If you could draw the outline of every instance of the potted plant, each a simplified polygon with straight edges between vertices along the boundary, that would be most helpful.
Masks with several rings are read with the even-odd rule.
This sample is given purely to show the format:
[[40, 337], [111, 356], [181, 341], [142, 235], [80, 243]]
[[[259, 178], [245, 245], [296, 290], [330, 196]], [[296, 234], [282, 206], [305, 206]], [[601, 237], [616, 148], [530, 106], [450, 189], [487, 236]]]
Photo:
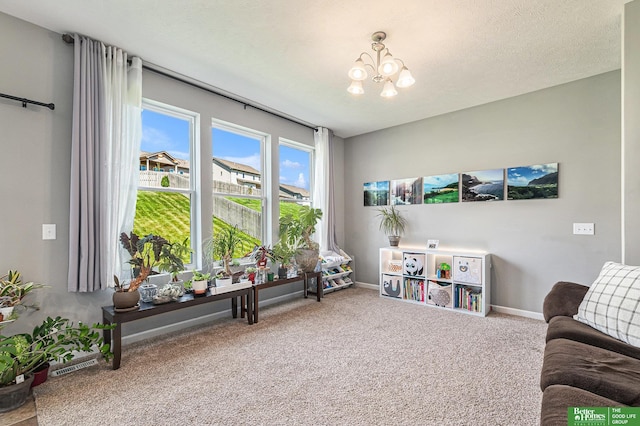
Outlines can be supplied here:
[[[213, 260], [221, 260], [223, 263], [223, 272], [226, 277], [232, 277], [233, 275], [231, 268], [234, 254], [238, 248], [243, 249], [243, 241], [241, 236], [241, 232], [236, 226], [220, 229], [214, 236], [208, 245], [207, 250]], [[242, 272], [238, 271], [239, 276]]]
[[188, 244], [188, 238], [186, 238], [182, 243], [176, 242], [163, 245], [161, 250], [160, 257], [157, 265], [159, 272], [168, 272], [171, 277], [169, 285], [173, 285], [180, 289], [180, 291], [184, 294], [184, 281], [178, 278], [179, 274], [184, 271], [184, 258], [189, 257], [192, 251]]
[[286, 279], [288, 269], [291, 264], [291, 260], [296, 254], [296, 249], [288, 243], [287, 238], [281, 238], [268, 253], [268, 256], [275, 265], [277, 265], [278, 274], [278, 278], [282, 279]]
[[208, 286], [208, 281], [210, 278], [211, 274], [209, 273], [204, 274], [198, 271], [194, 270], [191, 282], [192, 288], [195, 294], [205, 294]]
[[81, 351], [88, 352], [96, 345], [107, 362], [112, 356], [109, 344], [104, 343], [100, 331], [107, 329], [113, 329], [116, 325], [108, 325], [96, 324], [89, 326], [81, 323], [75, 325], [67, 319], [58, 316], [54, 319], [50, 317], [44, 320], [42, 324], [34, 328], [32, 333], [26, 333], [9, 336], [0, 335], [0, 412], [10, 411], [22, 405], [25, 401], [34, 378], [33, 372], [43, 364], [53, 361], [60, 362], [66, 362], [72, 359], [75, 352]]
[[313, 272], [316, 268], [319, 257], [319, 245], [311, 239], [318, 221], [322, 218], [322, 210], [308, 206], [302, 206], [297, 216], [287, 215], [280, 219], [280, 240], [285, 239], [290, 246], [295, 249], [295, 259], [297, 264], [301, 267], [304, 272]]
[[23, 298], [32, 291], [36, 289], [45, 287], [45, 285], [29, 282], [23, 283], [21, 279], [21, 273], [10, 269], [8, 273], [0, 278], [0, 322], [11, 319], [15, 319], [16, 315], [14, 311], [16, 307], [38, 309], [37, 305], [29, 305], [24, 303]]
[[390, 247], [398, 247], [400, 239], [405, 230], [406, 224], [407, 224], [406, 220], [396, 208], [392, 205], [391, 207], [378, 209], [379, 214], [377, 215], [380, 219], [379, 229], [383, 231], [388, 236]]
[[250, 266], [245, 269], [245, 274], [246, 274], [249, 281], [253, 282], [255, 281], [255, 277], [257, 270], [257, 268], [253, 266]]
[[116, 291], [113, 296], [114, 308], [120, 310], [133, 309], [141, 298], [138, 289], [143, 282], [148, 278], [153, 268], [160, 262], [163, 247], [169, 244], [167, 240], [159, 236], [151, 234], [141, 238], [133, 232], [128, 235], [123, 232], [120, 236], [120, 242], [125, 249], [130, 254], [131, 258], [128, 262], [132, 267], [134, 277], [131, 281], [128, 286], [121, 284], [117, 276], [114, 276], [114, 286]]
[[223, 269], [216, 274], [215, 279], [215, 283], [216, 287], [222, 287], [233, 284], [232, 283], [232, 276], [228, 275]]

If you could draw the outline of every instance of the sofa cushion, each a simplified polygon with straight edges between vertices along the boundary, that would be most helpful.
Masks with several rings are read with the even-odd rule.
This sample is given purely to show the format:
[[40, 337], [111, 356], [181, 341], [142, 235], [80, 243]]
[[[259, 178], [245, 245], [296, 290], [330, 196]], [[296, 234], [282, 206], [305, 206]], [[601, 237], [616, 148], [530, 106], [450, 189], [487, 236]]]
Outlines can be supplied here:
[[582, 343], [560, 338], [551, 340], [546, 344], [540, 382], [542, 391], [552, 385], [565, 385], [579, 388], [626, 405], [640, 406], [640, 360], [600, 348]]
[[541, 407], [541, 417], [540, 422], [541, 426], [566, 426], [568, 423], [568, 407], [622, 407], [626, 405], [620, 403], [585, 390], [565, 385], [550, 385], [544, 390]]
[[599, 275], [587, 292], [578, 309], [576, 319], [601, 331], [606, 334], [640, 348], [640, 267], [630, 266], [608, 261], [603, 267]]
[[546, 340], [547, 342], [553, 339], [563, 338], [595, 346], [638, 359], [640, 359], [640, 348], [628, 344], [603, 333], [583, 323], [568, 317], [558, 316], [551, 319], [547, 329]]
[[551, 318], [558, 316], [567, 316], [572, 317], [578, 312], [578, 308], [589, 288], [589, 287], [581, 284], [570, 282], [560, 281], [555, 284], [545, 298], [543, 304], [543, 314], [546, 322], [549, 322]]

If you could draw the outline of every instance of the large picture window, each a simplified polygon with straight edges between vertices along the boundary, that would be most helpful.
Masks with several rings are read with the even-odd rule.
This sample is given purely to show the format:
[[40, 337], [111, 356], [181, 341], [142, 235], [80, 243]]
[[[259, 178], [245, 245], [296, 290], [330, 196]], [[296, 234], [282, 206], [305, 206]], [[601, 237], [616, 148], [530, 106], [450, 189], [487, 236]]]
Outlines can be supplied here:
[[195, 178], [198, 166], [198, 137], [197, 133], [199, 116], [195, 113], [149, 100], [144, 100], [142, 116], [142, 138], [139, 162], [140, 171], [134, 228], [134, 232], [141, 236], [151, 234], [159, 235], [171, 242], [186, 243], [192, 250], [192, 255], [186, 255], [183, 260], [187, 268], [196, 266], [198, 257], [198, 209], [195, 208], [197, 197]]
[[297, 216], [300, 206], [305, 205], [312, 206], [313, 149], [305, 145], [291, 141], [280, 139], [279, 150], [279, 203], [280, 217], [288, 215]]
[[214, 120], [212, 129], [213, 219], [213, 239], [222, 232], [230, 229], [238, 235], [240, 242], [236, 245], [233, 258], [241, 258], [252, 251], [255, 246], [263, 245], [265, 224], [265, 191], [263, 187], [264, 156], [266, 135], [252, 130], [235, 126]]

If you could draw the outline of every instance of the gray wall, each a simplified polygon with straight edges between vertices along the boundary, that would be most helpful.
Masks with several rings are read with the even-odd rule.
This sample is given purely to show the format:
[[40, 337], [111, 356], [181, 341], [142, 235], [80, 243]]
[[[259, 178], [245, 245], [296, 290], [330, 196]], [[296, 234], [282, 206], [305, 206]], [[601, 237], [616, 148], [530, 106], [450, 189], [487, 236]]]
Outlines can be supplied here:
[[625, 4], [623, 24], [623, 39], [624, 45], [622, 73], [623, 77], [623, 112], [624, 116], [623, 151], [624, 188], [623, 192], [624, 226], [623, 234], [624, 242], [624, 261], [629, 264], [640, 265], [640, 215], [640, 179], [638, 179], [638, 164], [640, 164], [640, 114], [640, 0]]
[[[356, 137], [345, 139], [345, 190], [346, 250], [357, 257], [358, 282], [378, 284], [378, 248], [388, 245], [387, 239], [377, 228], [376, 207], [363, 207], [363, 182], [559, 162], [559, 199], [485, 202], [405, 206], [400, 207], [408, 219], [409, 226], [400, 246], [425, 247], [427, 239], [439, 239], [442, 248], [482, 249], [492, 253], [492, 304], [525, 311], [540, 312], [544, 295], [557, 280], [570, 280], [591, 284], [605, 260], [621, 261], [620, 231], [620, 131], [620, 72], [616, 71], [544, 90]], [[572, 222], [595, 222], [596, 236], [572, 236]]]
[[[56, 104], [55, 111], [33, 106], [23, 109], [19, 103], [0, 98], [0, 136], [4, 163], [0, 171], [0, 193], [3, 203], [0, 213], [0, 270], [19, 269], [25, 279], [46, 284], [50, 287], [35, 293], [32, 300], [41, 304], [41, 311], [23, 314], [20, 320], [4, 329], [11, 333], [29, 330], [44, 317], [58, 315], [89, 323], [101, 321], [100, 307], [111, 304], [112, 290], [83, 294], [67, 293], [69, 193], [72, 95], [73, 87], [73, 48], [62, 42], [60, 35], [1, 13], [0, 26], [3, 35], [0, 39], [0, 52], [5, 60], [0, 68], [0, 92]], [[242, 125], [272, 135], [271, 153], [272, 167], [278, 168], [278, 136], [313, 146], [313, 131], [307, 128], [242, 105], [149, 71], [143, 71], [143, 96], [200, 113], [202, 158], [211, 157], [211, 117]], [[216, 304], [126, 324], [122, 334], [127, 335], [161, 327], [163, 331], [192, 324], [189, 320], [229, 309], [228, 300]], [[261, 298], [273, 298], [300, 291], [301, 285], [295, 284], [261, 291]], [[202, 217], [211, 217], [211, 179], [203, 179]], [[41, 228], [43, 223], [57, 224], [57, 240], [43, 242]], [[343, 176], [343, 140], [336, 137], [336, 175]], [[204, 176], [211, 176], [211, 162], [203, 162]], [[204, 237], [211, 234], [211, 223], [205, 219]], [[342, 210], [338, 214], [339, 229], [344, 229]], [[345, 194], [340, 186], [336, 197], [341, 201]]]

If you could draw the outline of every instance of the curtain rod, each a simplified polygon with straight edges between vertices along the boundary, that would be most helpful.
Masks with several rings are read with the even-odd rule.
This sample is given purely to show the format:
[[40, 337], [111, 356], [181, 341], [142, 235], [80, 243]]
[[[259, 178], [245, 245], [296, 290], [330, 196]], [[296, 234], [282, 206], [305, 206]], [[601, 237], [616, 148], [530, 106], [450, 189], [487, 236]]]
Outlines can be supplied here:
[[[267, 113], [274, 116], [311, 129], [316, 131], [317, 127], [312, 126], [305, 123], [258, 106], [251, 103], [217, 91], [209, 87], [207, 87], [203, 84], [200, 84], [161, 70], [155, 67], [147, 65], [146, 66], [143, 60], [143, 69], [150, 71], [163, 76], [180, 82], [205, 91], [210, 93], [238, 103], [243, 105], [245, 109], [248, 107]], [[69, 34], [63, 34], [62, 38], [65, 43], [70, 44], [74, 44], [74, 37]]]
[[52, 103], [44, 103], [36, 101], [18, 97], [2, 93], [0, 93], [0, 97], [18, 101], [22, 103], [22, 107], [25, 108], [27, 107], [27, 104], [32, 104], [45, 107], [51, 109], [49, 110], [54, 110], [56, 106]]

